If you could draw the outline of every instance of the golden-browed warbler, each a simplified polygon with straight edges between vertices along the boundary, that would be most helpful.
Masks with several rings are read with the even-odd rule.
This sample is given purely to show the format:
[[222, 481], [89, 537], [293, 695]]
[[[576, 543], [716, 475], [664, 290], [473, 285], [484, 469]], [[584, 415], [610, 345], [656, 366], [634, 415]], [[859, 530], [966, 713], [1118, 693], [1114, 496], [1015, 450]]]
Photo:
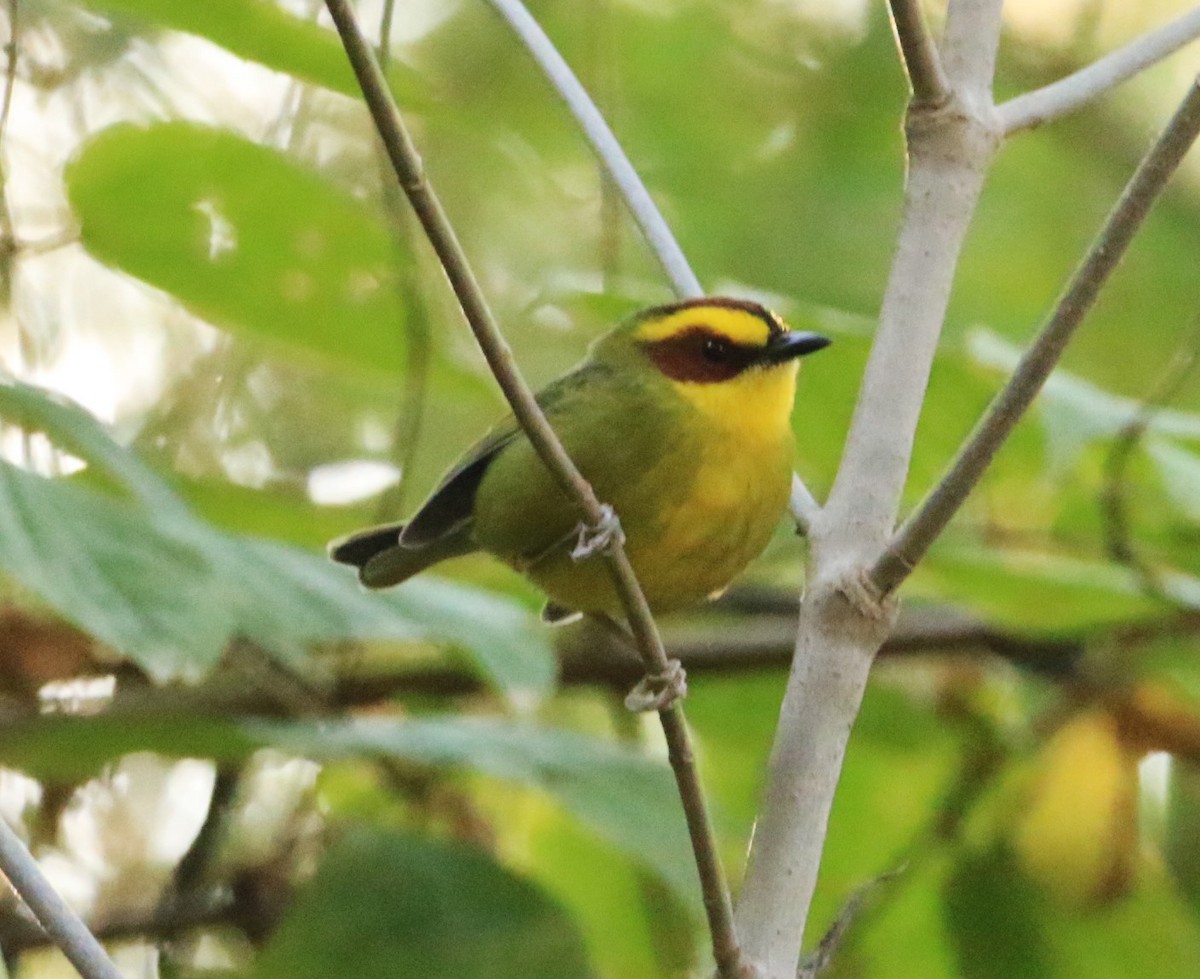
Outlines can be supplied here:
[[[566, 450], [601, 500], [613, 505], [625, 532], [627, 553], [653, 611], [670, 611], [718, 593], [764, 549], [788, 504], [792, 476], [793, 440], [790, 420], [800, 356], [824, 348], [830, 340], [817, 334], [790, 330], [779, 317], [755, 302], [707, 297], [644, 310], [597, 339], [581, 365], [544, 388], [536, 398]], [[478, 550], [491, 553], [526, 575], [550, 597], [545, 617], [555, 621], [574, 611], [620, 615], [621, 607], [603, 561], [572, 559], [581, 518], [576, 503], [564, 493], [510, 415], [493, 429], [455, 464], [410, 521], [362, 530], [330, 544], [332, 558], [358, 568], [361, 581], [371, 589], [396, 585], [439, 561]]]

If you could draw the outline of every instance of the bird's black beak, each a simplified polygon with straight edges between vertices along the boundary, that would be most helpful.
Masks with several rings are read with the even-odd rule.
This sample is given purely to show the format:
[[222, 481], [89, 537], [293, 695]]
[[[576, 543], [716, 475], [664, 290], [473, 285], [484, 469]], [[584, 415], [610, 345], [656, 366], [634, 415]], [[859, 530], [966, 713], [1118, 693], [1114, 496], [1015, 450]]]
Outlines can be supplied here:
[[760, 356], [760, 362], [769, 365], [776, 365], [801, 356], [818, 351], [826, 347], [832, 342], [830, 338], [816, 333], [800, 331], [789, 331], [770, 337]]

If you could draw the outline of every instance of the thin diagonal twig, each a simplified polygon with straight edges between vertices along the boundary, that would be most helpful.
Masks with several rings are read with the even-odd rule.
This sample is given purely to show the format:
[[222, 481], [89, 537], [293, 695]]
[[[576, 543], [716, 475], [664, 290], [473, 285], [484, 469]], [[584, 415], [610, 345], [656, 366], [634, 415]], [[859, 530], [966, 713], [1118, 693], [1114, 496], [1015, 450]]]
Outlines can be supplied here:
[[1013, 98], [996, 109], [1002, 131], [1006, 136], [1042, 125], [1079, 109], [1087, 103], [1200, 37], [1200, 7], [1196, 7], [1173, 21], [1143, 35], [1126, 45], [1065, 78], [1039, 89]]
[[620, 190], [633, 217], [679, 298], [697, 298], [705, 293], [655, 203], [595, 104], [565, 61], [520, 0], [487, 0], [523, 43], [578, 122], [600, 163]]
[[0, 869], [49, 935], [84, 979], [122, 979], [121, 975], [99, 942], [50, 884], [25, 846], [5, 820], [0, 819]]
[[[615, 528], [611, 509], [602, 504], [563, 448], [518, 369], [438, 199], [424, 175], [422, 162], [394, 103], [372, 49], [358, 27], [348, 0], [326, 1], [377, 128], [401, 184], [438, 255], [471, 328], [524, 433], [561, 487], [578, 505], [589, 525], [609, 529], [608, 540], [601, 548], [648, 672], [662, 676], [672, 669], [646, 601]], [[747, 974], [734, 931], [730, 895], [716, 851], [715, 839], [696, 768], [683, 710], [677, 702], [659, 712], [697, 864], [716, 961], [723, 977], [738, 979]]]
[[1141, 162], [1047, 322], [1031, 346], [1024, 353], [1007, 385], [995, 398], [964, 446], [960, 450], [947, 473], [898, 531], [870, 573], [873, 585], [886, 595], [904, 580], [947, 524], [985, 472], [995, 454], [1035, 398], [1074, 333], [1119, 262], [1153, 204], [1200, 132], [1200, 79], [1196, 79], [1158, 140]]
[[922, 14], [919, 0], [889, 0], [893, 29], [912, 89], [914, 106], [935, 107], [947, 102], [950, 92], [949, 85], [943, 70], [939, 53]]

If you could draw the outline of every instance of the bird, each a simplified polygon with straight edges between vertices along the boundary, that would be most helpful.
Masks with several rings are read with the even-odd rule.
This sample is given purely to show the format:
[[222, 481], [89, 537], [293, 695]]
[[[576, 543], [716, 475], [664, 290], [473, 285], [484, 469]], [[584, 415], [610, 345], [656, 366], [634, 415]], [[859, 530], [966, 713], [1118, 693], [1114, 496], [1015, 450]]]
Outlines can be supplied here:
[[[623, 529], [627, 555], [653, 613], [673, 612], [717, 595], [765, 548], [787, 508], [792, 484], [794, 441], [791, 420], [800, 358], [831, 343], [821, 334], [793, 330], [761, 304], [741, 299], [707, 296], [641, 310], [595, 340], [582, 363], [541, 390], [535, 397], [567, 452], [600, 499], [613, 507]], [[409, 521], [366, 528], [332, 541], [328, 551], [333, 560], [357, 568], [361, 583], [372, 590], [394, 586], [444, 560], [478, 551], [490, 553], [527, 577], [549, 597], [541, 617], [548, 622], [566, 622], [582, 613], [622, 619], [622, 605], [602, 560], [579, 560], [572, 554], [582, 529], [579, 507], [553, 477], [511, 415], [494, 426], [453, 465]]]

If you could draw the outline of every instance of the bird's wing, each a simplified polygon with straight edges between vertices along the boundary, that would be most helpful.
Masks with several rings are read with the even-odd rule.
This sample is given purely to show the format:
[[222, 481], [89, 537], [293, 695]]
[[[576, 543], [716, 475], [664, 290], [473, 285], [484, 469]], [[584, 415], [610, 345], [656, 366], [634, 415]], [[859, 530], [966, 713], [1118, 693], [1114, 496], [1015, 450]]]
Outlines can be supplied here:
[[332, 560], [357, 567], [361, 583], [371, 588], [383, 588], [398, 584], [438, 562], [476, 550], [471, 536], [471, 520], [474, 495], [489, 464], [518, 434], [515, 426], [501, 426], [481, 440], [446, 476], [410, 522], [387, 524], [358, 531], [332, 542], [328, 547]]
[[[469, 526], [473, 513], [476, 492], [489, 466], [499, 453], [516, 440], [525, 438], [514, 418], [510, 414], [469, 450], [455, 467], [447, 473], [435, 490], [401, 532], [400, 541], [403, 546], [424, 546]], [[586, 363], [546, 386], [537, 396], [538, 404], [552, 417], [562, 403], [581, 393], [596, 376], [608, 373], [592, 364]]]
[[399, 541], [402, 546], [413, 548], [423, 547], [468, 527], [472, 518], [475, 494], [490, 464], [501, 450], [518, 437], [519, 429], [512, 422], [500, 425], [469, 450], [461, 461], [448, 472], [430, 496], [400, 533]]

